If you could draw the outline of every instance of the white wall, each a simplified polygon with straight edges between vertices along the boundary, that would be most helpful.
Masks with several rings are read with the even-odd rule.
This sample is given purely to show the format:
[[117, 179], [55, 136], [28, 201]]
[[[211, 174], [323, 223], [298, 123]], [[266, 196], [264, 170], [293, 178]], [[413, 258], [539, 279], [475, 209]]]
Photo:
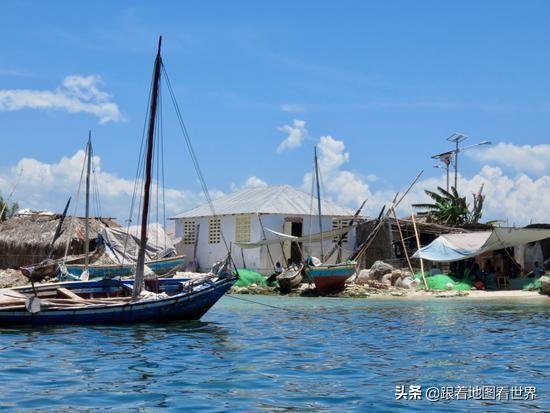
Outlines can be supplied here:
[[[221, 216], [221, 228], [228, 244], [232, 243], [232, 253], [233, 259], [238, 267], [244, 267], [242, 256], [244, 253], [244, 259], [247, 268], [266, 274], [272, 274], [273, 268], [266, 246], [254, 249], [243, 249], [241, 255], [241, 249], [235, 245], [236, 214]], [[226, 248], [223, 242], [212, 244], [208, 244], [208, 217], [195, 218], [196, 224], [200, 225], [197, 258], [201, 271], [206, 271], [217, 261], [224, 259], [226, 255]], [[263, 226], [278, 232], [284, 232], [284, 224], [286, 215], [271, 214], [261, 216]], [[298, 216], [292, 215], [303, 219], [303, 235], [319, 233], [318, 217], [305, 215]], [[263, 240], [264, 236], [257, 214], [249, 214], [251, 218], [251, 242]], [[343, 244], [342, 258], [345, 260], [353, 250], [355, 246], [355, 231], [351, 231], [348, 236], [348, 242]], [[280, 261], [284, 266], [283, 252], [279, 244], [273, 244], [268, 247], [274, 262]], [[303, 243], [304, 254], [320, 257], [320, 247], [318, 242], [311, 244]], [[188, 244], [183, 246], [180, 252], [186, 254], [188, 263], [193, 260], [193, 245]], [[326, 215], [322, 220], [324, 232], [332, 229], [332, 217]], [[183, 219], [177, 219], [175, 225], [177, 238], [181, 238], [183, 234]], [[330, 240], [325, 240], [323, 245], [326, 254], [335, 244]], [[335, 263], [336, 252], [328, 262]], [[266, 237], [270, 239], [273, 235], [266, 231]]]

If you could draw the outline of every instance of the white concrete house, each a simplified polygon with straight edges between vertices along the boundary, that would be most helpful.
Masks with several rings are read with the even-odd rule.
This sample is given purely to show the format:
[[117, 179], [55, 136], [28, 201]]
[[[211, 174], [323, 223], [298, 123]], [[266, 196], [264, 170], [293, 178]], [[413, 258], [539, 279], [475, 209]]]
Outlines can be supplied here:
[[[238, 242], [255, 242], [275, 237], [271, 232], [262, 230], [262, 226], [278, 232], [296, 236], [305, 236], [320, 233], [317, 211], [317, 202], [311, 195], [287, 185], [243, 189], [217, 199], [212, 202], [217, 216], [212, 215], [209, 205], [205, 204], [169, 218], [175, 221], [175, 236], [178, 241], [178, 252], [186, 254], [188, 263], [196, 261], [200, 270], [208, 270], [214, 262], [221, 260], [226, 256], [226, 250], [221, 235], [222, 231], [226, 241], [231, 246], [233, 259], [238, 267], [245, 267], [266, 274], [273, 273], [272, 259], [284, 265], [286, 258], [295, 262], [301, 259], [300, 247], [306, 255], [320, 256], [320, 243], [303, 242], [299, 245], [295, 242], [286, 241], [281, 248], [279, 243], [252, 249], [242, 249], [234, 244]], [[355, 211], [322, 200], [322, 222], [323, 232], [347, 226]], [[341, 257], [345, 260], [355, 247], [355, 231], [351, 230], [342, 243]], [[335, 245], [336, 238], [323, 241], [325, 253]], [[328, 262], [334, 262], [338, 254], [334, 254]]]

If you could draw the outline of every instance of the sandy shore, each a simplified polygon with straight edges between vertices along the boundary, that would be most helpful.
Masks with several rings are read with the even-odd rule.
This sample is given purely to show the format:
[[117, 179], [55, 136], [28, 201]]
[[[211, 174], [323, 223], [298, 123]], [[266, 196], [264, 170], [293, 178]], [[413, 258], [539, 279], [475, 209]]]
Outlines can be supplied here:
[[[460, 291], [435, 291], [411, 290], [398, 288], [378, 289], [372, 288], [365, 285], [349, 284], [343, 292], [333, 296], [341, 298], [396, 299], [394, 300], [433, 300], [448, 299], [460, 301], [489, 301], [496, 300], [508, 302], [537, 302], [550, 304], [550, 296], [544, 295], [536, 291], [512, 290], [486, 291], [482, 290]], [[19, 270], [9, 269], [0, 271], [0, 288], [9, 288], [28, 284], [28, 280], [23, 276]], [[274, 287], [262, 287], [254, 285], [246, 288], [233, 287], [228, 294], [254, 294], [280, 296], [278, 290]], [[317, 296], [316, 291], [305, 283], [299, 290], [293, 291], [289, 296], [300, 296], [313, 297]], [[206, 274], [183, 272], [178, 272], [176, 276], [184, 278], [202, 277]]]
[[[535, 291], [513, 290], [488, 291], [482, 290], [460, 291], [431, 291], [403, 289], [394, 287], [386, 289], [377, 289], [362, 285], [352, 284], [348, 284], [343, 292], [330, 296], [340, 298], [373, 299], [418, 300], [437, 300], [446, 299], [462, 301], [490, 301], [497, 300], [503, 302], [531, 302], [550, 303], [550, 297]], [[264, 287], [252, 285], [248, 287], [233, 287], [229, 293], [239, 295], [243, 294], [280, 296], [278, 290], [274, 287]], [[318, 295], [314, 289], [306, 284], [302, 284], [301, 288], [290, 293], [285, 297], [317, 297]]]
[[509, 290], [489, 291], [476, 290], [472, 291], [459, 292], [455, 291], [433, 291], [429, 292], [423, 291], [404, 291], [404, 295], [401, 295], [389, 293], [375, 294], [368, 297], [372, 299], [383, 298], [392, 298], [399, 299], [422, 300], [431, 299], [435, 300], [444, 299], [450, 299], [460, 301], [490, 301], [494, 300], [516, 302], [538, 302], [550, 304], [550, 297], [542, 294], [537, 291]]

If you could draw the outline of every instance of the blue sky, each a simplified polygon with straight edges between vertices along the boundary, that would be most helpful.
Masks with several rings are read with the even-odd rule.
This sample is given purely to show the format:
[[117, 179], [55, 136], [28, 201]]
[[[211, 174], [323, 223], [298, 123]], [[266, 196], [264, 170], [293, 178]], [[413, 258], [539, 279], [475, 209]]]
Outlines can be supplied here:
[[[23, 182], [15, 196], [22, 206], [62, 209], [63, 192], [75, 184], [55, 168], [64, 156], [71, 160], [84, 145], [88, 129], [92, 129], [96, 153], [101, 159], [101, 168], [110, 179], [133, 180], [149, 84], [158, 34], [164, 35], [163, 56], [209, 186], [224, 193], [247, 184], [289, 184], [306, 188], [314, 145], [325, 135], [325, 162], [338, 158], [325, 170], [327, 197], [353, 207], [363, 195], [370, 197], [369, 212], [374, 212], [390, 192], [404, 188], [420, 169], [425, 169], [422, 185], [412, 199], [420, 199], [422, 188], [441, 183], [441, 169], [435, 169], [429, 156], [449, 148], [445, 138], [456, 131], [470, 135], [469, 144], [491, 139], [493, 147], [473, 152], [460, 158], [460, 168], [467, 191], [485, 181], [488, 194], [499, 195], [499, 188], [510, 186], [508, 194], [488, 206], [487, 218], [508, 218], [515, 222], [527, 222], [526, 206], [540, 209], [530, 213], [537, 221], [550, 219], [541, 206], [550, 197], [548, 132], [550, 124], [549, 2], [373, 2], [353, 1], [331, 2], [221, 2], [106, 2], [20, 1], [0, 4], [2, 49], [0, 56], [0, 192], [8, 193], [23, 157], [35, 160], [57, 184], [54, 191], [42, 191]], [[164, 110], [167, 186], [175, 190], [171, 212], [188, 208], [198, 201], [199, 186], [167, 100]], [[81, 110], [58, 102], [67, 75], [89, 80], [84, 92], [91, 93], [106, 113], [91, 109]], [[33, 92], [50, 91], [58, 107], [12, 107], [1, 91], [34, 97]], [[298, 145], [278, 152], [277, 148], [296, 123], [304, 121]], [[118, 217], [127, 206], [125, 199], [107, 194], [105, 204]], [[355, 184], [343, 189], [345, 179]]]

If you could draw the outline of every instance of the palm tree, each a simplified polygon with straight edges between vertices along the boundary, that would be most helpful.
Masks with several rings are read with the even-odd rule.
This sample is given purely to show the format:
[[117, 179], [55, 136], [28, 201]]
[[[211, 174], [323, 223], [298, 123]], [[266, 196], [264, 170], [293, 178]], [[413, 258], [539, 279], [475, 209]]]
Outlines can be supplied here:
[[424, 191], [435, 203], [426, 203], [414, 204], [413, 207], [423, 210], [417, 215], [427, 217], [428, 221], [446, 225], [462, 225], [470, 223], [478, 223], [482, 215], [482, 211], [485, 195], [482, 196], [483, 184], [477, 194], [473, 194], [474, 202], [472, 210], [469, 209], [469, 205], [466, 201], [466, 197], [461, 197], [458, 193], [455, 187], [451, 187], [451, 191], [447, 191], [441, 187], [437, 187], [438, 192], [427, 190]]
[[10, 205], [9, 204], [7, 200], [6, 202], [0, 194], [0, 222], [5, 221], [13, 216], [19, 208], [19, 207], [18, 203], [14, 203]]

